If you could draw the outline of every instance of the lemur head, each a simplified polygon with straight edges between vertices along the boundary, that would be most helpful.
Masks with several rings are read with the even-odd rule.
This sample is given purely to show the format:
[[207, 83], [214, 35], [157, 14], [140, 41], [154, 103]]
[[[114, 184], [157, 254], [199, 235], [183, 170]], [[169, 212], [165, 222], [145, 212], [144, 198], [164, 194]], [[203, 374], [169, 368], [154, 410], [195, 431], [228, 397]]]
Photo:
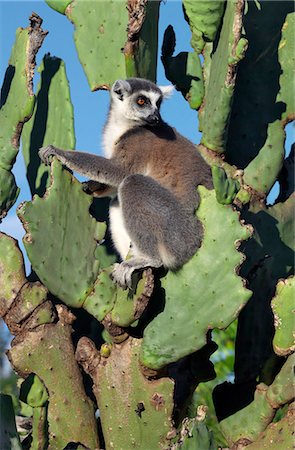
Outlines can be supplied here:
[[159, 86], [148, 80], [137, 78], [132, 78], [125, 80], [117, 80], [112, 87], [111, 92], [111, 110], [118, 112], [120, 116], [136, 125], [157, 125], [162, 120], [159, 112], [162, 100], [170, 96], [174, 88], [173, 86]]

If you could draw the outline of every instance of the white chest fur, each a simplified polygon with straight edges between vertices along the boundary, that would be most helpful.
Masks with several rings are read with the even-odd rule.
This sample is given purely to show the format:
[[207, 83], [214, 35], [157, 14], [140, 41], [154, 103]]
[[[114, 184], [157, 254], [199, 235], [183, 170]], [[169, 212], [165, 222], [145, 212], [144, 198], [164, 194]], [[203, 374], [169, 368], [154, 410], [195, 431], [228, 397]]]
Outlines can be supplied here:
[[105, 155], [108, 159], [112, 157], [115, 145], [119, 138], [133, 126], [128, 119], [125, 119], [113, 113], [110, 113], [109, 117], [104, 129], [102, 140]]
[[127, 126], [123, 126], [125, 125], [123, 124], [118, 125], [112, 121], [107, 123], [104, 130], [103, 141], [103, 146], [105, 155], [107, 158], [111, 158], [114, 150], [115, 144], [119, 139], [127, 130]]

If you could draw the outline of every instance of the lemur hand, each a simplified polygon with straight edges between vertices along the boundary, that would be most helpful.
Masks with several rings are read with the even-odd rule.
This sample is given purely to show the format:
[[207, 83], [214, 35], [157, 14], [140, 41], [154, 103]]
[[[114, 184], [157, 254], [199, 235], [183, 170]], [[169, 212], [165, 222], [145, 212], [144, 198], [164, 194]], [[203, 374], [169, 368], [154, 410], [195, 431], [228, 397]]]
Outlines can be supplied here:
[[51, 162], [52, 156], [57, 155], [57, 149], [52, 145], [48, 145], [48, 146], [40, 148], [38, 153], [41, 160], [45, 165], [49, 165]]

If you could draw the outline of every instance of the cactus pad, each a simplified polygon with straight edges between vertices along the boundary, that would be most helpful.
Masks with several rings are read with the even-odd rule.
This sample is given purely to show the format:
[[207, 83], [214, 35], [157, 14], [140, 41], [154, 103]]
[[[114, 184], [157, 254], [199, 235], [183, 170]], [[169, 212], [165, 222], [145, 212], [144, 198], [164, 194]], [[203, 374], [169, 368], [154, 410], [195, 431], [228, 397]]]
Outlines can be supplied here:
[[44, 406], [48, 399], [48, 394], [46, 389], [39, 377], [34, 374], [31, 374], [24, 380], [21, 386], [19, 399], [33, 408]]
[[38, 70], [41, 76], [41, 80], [38, 87], [35, 110], [31, 119], [24, 127], [22, 135], [22, 150], [27, 168], [27, 176], [32, 196], [36, 193], [42, 197], [49, 184], [49, 173], [50, 169], [41, 163], [38, 153], [39, 148], [51, 144], [57, 147], [69, 150], [75, 148], [73, 108], [70, 98], [70, 92], [64, 62], [58, 58], [52, 57], [48, 54], [46, 54]]
[[83, 308], [95, 317], [97, 320], [102, 321], [109, 312], [110, 312], [114, 305], [116, 298], [116, 286], [111, 279], [110, 275], [111, 269], [105, 269], [101, 271], [96, 280], [92, 291], [87, 297], [83, 304]]
[[206, 42], [210, 42], [214, 41], [217, 32], [224, 12], [224, 1], [214, 0], [209, 2], [205, 1], [183, 0], [183, 4], [186, 17], [188, 20], [192, 33], [192, 37], [191, 44], [197, 53], [201, 53]]
[[[204, 227], [204, 235], [201, 247], [193, 257], [176, 273], [169, 272], [162, 280], [162, 286], [165, 290], [166, 300], [165, 309], [147, 327], [144, 333], [141, 355], [141, 362], [146, 366], [154, 369], [158, 369], [199, 349], [206, 343], [206, 334], [209, 329], [218, 328], [226, 328], [236, 317], [252, 293], [244, 287], [243, 280], [235, 273], [243, 259], [243, 255], [236, 250], [239, 242], [248, 238], [251, 234], [250, 228], [240, 225], [238, 214], [229, 206], [220, 205], [216, 200], [214, 191], [208, 191], [200, 185], [201, 202], [197, 214]], [[216, 224], [222, 224], [217, 230]], [[223, 248], [222, 252], [218, 252], [218, 248]]]
[[295, 406], [293, 402], [290, 406], [284, 418], [279, 421], [275, 423], [270, 424], [267, 428], [259, 437], [255, 442], [246, 446], [247, 450], [292, 450], [294, 447], [294, 433], [295, 411]]
[[43, 41], [47, 33], [41, 29], [42, 19], [34, 13], [30, 18], [32, 24], [26, 29], [18, 28], [16, 34], [16, 40], [9, 61], [9, 66], [6, 72], [4, 83], [1, 94], [0, 125], [0, 146], [1, 150], [0, 159], [0, 184], [2, 187], [0, 190], [0, 218], [5, 216], [8, 210], [15, 202], [19, 192], [16, 186], [14, 177], [10, 171], [15, 161], [19, 148], [20, 137], [24, 122], [30, 119], [33, 112], [35, 101], [35, 97], [32, 88], [32, 81], [35, 65], [35, 56]]
[[232, 179], [227, 176], [225, 171], [223, 168], [216, 166], [212, 166], [212, 175], [214, 187], [216, 194], [217, 201], [222, 204], [231, 204], [233, 201], [236, 195], [239, 190], [240, 185], [238, 181]]
[[265, 430], [267, 426], [272, 420], [275, 414], [275, 410], [269, 403], [266, 398], [267, 386], [262, 384], [259, 384], [256, 389], [253, 402], [244, 408], [220, 422], [220, 427], [230, 446], [241, 439], [245, 439], [252, 442], [259, 436], [259, 434]]
[[126, 327], [132, 324], [140, 317], [144, 310], [153, 291], [153, 276], [150, 269], [143, 272], [142, 276], [135, 285], [136, 287], [131, 290], [124, 290], [118, 287], [117, 288], [117, 293], [115, 305], [111, 312], [111, 322], [121, 327]]
[[275, 298], [274, 296], [271, 304], [275, 319], [274, 321], [276, 330], [273, 342], [273, 346], [275, 351], [278, 355], [285, 356], [295, 351], [294, 332], [293, 328], [294, 326], [294, 309], [295, 287], [295, 280], [294, 276], [285, 280], [281, 280], [277, 285]]
[[65, 14], [67, 6], [71, 3], [72, 0], [45, 0], [48, 5], [53, 9], [62, 14]]
[[1, 288], [0, 311], [0, 316], [5, 316], [21, 288], [27, 281], [25, 276], [23, 256], [19, 248], [17, 241], [11, 237], [3, 233], [0, 233], [0, 284]]
[[95, 258], [95, 251], [99, 241], [103, 238], [106, 224], [97, 222], [89, 215], [89, 207], [92, 199], [83, 193], [80, 183], [57, 161], [53, 161], [51, 168], [52, 183], [44, 198], [35, 197], [31, 202], [27, 202], [19, 206], [18, 214], [26, 230], [26, 234], [24, 238], [24, 244], [33, 268], [44, 285], [55, 295], [70, 306], [80, 307], [91, 290], [98, 273], [99, 263]]
[[128, 15], [125, 2], [111, 0], [107, 2], [101, 0], [94, 2], [86, 2], [83, 0], [76, 0], [68, 6], [66, 13], [67, 16], [75, 26], [74, 38], [79, 58], [86, 74], [90, 87], [92, 91], [99, 89], [108, 88], [117, 78], [126, 78], [125, 60], [124, 55], [121, 50], [124, 46], [127, 37], [126, 32], [128, 21]]
[[198, 53], [188, 52], [181, 52], [176, 56], [172, 56], [175, 46], [175, 34], [172, 26], [170, 24], [165, 31], [163, 40], [161, 60], [164, 66], [166, 78], [174, 84], [177, 90], [181, 92], [184, 97], [189, 103], [192, 109], [198, 109], [203, 101], [204, 93], [204, 89], [202, 69], [200, 59]]

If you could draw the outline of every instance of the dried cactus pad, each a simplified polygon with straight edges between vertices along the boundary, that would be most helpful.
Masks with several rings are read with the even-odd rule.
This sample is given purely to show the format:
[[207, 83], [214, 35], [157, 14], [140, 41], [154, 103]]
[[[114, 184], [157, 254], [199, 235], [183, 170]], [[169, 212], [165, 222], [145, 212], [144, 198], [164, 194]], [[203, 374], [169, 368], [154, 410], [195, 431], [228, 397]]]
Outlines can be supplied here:
[[95, 251], [99, 242], [103, 239], [106, 227], [105, 223], [98, 222], [90, 216], [89, 209], [92, 199], [83, 192], [80, 183], [57, 161], [53, 161], [51, 168], [51, 185], [44, 197], [34, 196], [32, 201], [21, 204], [18, 210], [18, 214], [26, 230], [26, 234], [24, 238], [24, 244], [33, 268], [42, 282], [49, 290], [53, 294], [70, 306], [80, 307], [91, 290], [98, 273], [99, 262], [95, 257]]
[[193, 257], [176, 273], [169, 272], [162, 280], [162, 286], [165, 290], [166, 300], [165, 309], [145, 329], [140, 361], [146, 366], [154, 369], [158, 369], [185, 356], [201, 348], [206, 342], [207, 330], [215, 328], [225, 329], [237, 316], [240, 310], [250, 297], [251, 292], [245, 288], [243, 279], [237, 275], [237, 271], [243, 259], [243, 255], [237, 250], [239, 242], [250, 237], [251, 233], [251, 228], [240, 223], [238, 213], [229, 206], [222, 205], [217, 202], [214, 191], [209, 191], [200, 185], [201, 202], [197, 214], [204, 227], [204, 235], [201, 247]]

